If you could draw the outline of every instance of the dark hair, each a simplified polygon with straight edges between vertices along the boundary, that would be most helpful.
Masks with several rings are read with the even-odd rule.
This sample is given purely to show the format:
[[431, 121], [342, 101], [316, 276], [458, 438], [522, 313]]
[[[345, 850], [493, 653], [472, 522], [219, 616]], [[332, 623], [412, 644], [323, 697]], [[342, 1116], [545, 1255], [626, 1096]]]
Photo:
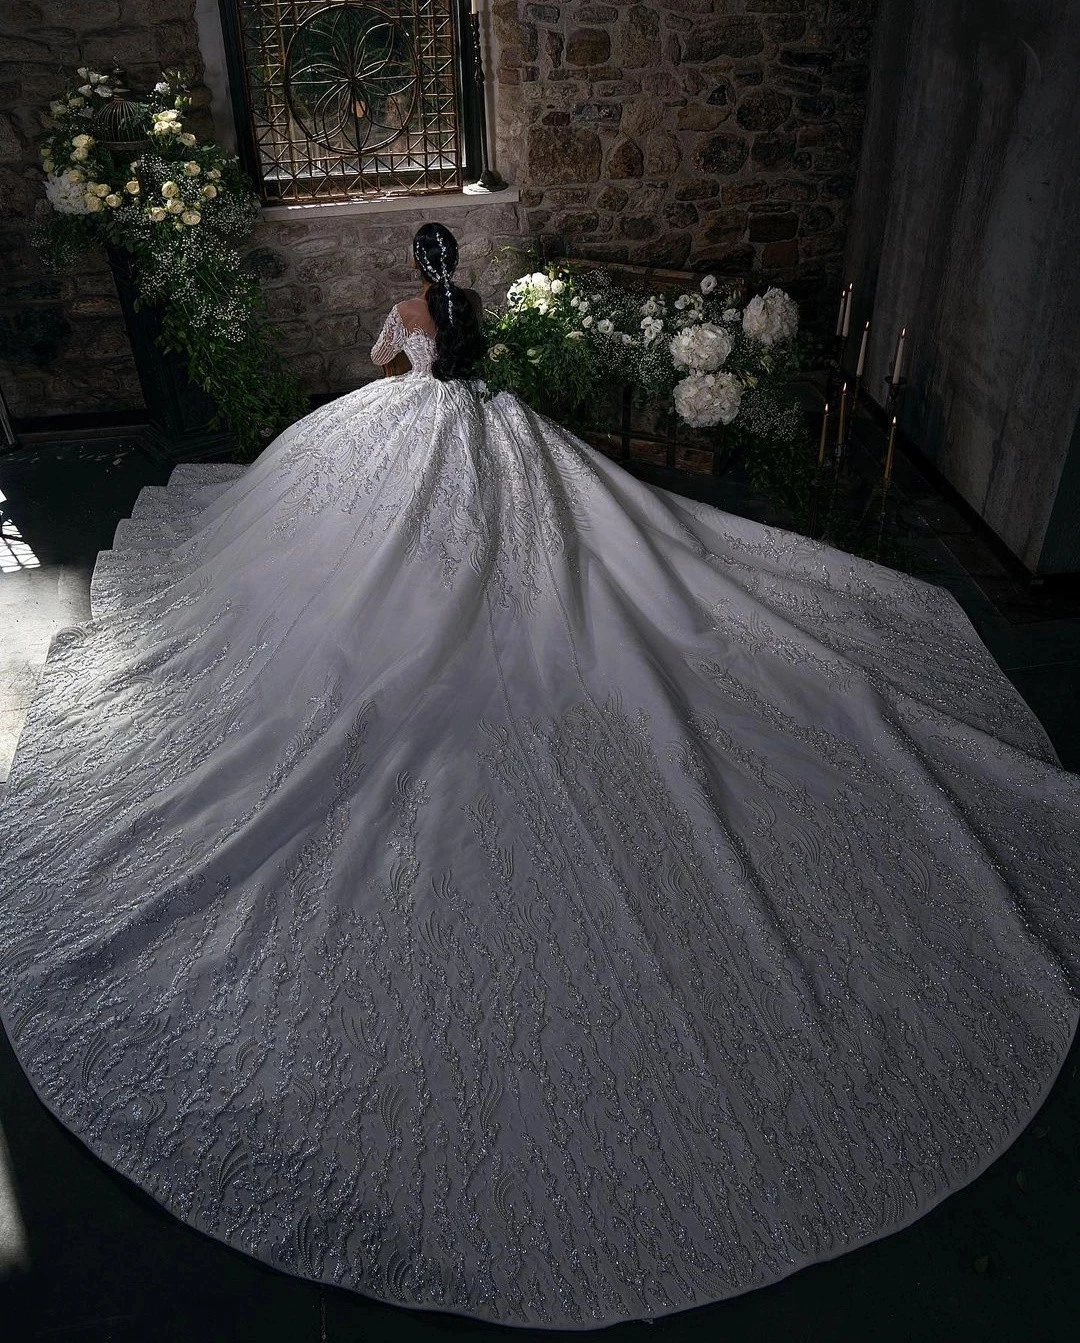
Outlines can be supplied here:
[[432, 368], [432, 375], [441, 381], [467, 377], [485, 352], [486, 344], [478, 316], [468, 294], [453, 282], [452, 275], [458, 261], [458, 245], [451, 231], [440, 223], [429, 223], [422, 226], [413, 237], [413, 253], [423, 275], [430, 283], [426, 298], [429, 311], [436, 329], [436, 356]]

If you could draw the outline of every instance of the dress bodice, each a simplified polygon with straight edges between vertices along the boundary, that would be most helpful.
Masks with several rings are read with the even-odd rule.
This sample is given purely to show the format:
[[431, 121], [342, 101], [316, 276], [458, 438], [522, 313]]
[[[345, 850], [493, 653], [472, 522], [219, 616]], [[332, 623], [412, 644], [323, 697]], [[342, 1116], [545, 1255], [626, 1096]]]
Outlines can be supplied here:
[[396, 304], [390, 312], [371, 352], [372, 362], [383, 368], [390, 363], [396, 354], [404, 352], [410, 361], [411, 367], [410, 373], [414, 376], [430, 376], [436, 352], [435, 338], [420, 329], [408, 330]]

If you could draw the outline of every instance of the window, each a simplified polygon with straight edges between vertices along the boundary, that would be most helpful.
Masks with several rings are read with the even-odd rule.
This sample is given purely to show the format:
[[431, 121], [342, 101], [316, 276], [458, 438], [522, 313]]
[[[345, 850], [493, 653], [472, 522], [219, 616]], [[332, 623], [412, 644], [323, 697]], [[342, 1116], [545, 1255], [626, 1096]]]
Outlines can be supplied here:
[[222, 0], [223, 26], [241, 160], [267, 202], [336, 201], [355, 197], [459, 191], [469, 175], [479, 175], [480, 112], [467, 0], [417, 0], [328, 3], [324, 0]]

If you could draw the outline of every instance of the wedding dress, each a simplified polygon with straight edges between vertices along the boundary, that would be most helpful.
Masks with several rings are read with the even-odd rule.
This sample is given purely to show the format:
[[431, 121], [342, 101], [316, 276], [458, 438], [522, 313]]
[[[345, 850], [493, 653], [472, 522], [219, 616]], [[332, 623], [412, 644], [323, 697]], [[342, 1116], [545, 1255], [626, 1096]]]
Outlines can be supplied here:
[[56, 636], [17, 754], [1, 815], [0, 994], [9, 1036], [40, 1098], [93, 1152], [195, 1228], [281, 1269], [402, 1304], [524, 1326], [584, 1328], [661, 1315], [749, 1290], [904, 1226], [985, 1169], [1037, 1110], [1067, 1054], [1077, 1018], [1078, 777], [1063, 771], [1046, 736], [946, 590], [813, 542], [646, 486], [513, 397], [431, 377], [432, 342], [393, 312], [373, 356], [381, 363], [403, 348], [413, 368], [324, 405], [281, 435], [252, 466], [187, 465], [143, 494], [94, 570], [91, 624]]

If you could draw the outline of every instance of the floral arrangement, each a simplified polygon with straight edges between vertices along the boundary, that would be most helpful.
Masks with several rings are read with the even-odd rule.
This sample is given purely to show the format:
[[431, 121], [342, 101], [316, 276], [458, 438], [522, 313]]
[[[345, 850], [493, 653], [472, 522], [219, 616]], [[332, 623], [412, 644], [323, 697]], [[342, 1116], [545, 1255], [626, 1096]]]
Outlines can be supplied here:
[[113, 77], [82, 66], [64, 96], [50, 103], [40, 146], [46, 196], [53, 210], [35, 238], [54, 268], [69, 265], [87, 249], [104, 243], [130, 253], [139, 300], [159, 307], [162, 322], [161, 345], [185, 358], [189, 377], [208, 392], [234, 432], [241, 455], [251, 456], [266, 438], [302, 413], [307, 404], [294, 378], [284, 370], [270, 329], [261, 318], [265, 300], [254, 277], [245, 272], [234, 242], [249, 232], [258, 214], [258, 201], [234, 156], [185, 129], [184, 115], [191, 101], [180, 72], [166, 72], [149, 93], [131, 101]]
[[634, 292], [600, 269], [583, 274], [563, 265], [523, 275], [508, 288], [505, 311], [488, 315], [488, 353], [483, 374], [491, 389], [511, 389], [542, 407], [551, 407], [552, 387], [560, 391], [559, 412], [581, 419], [606, 384], [630, 384], [641, 399], [671, 404], [679, 419], [695, 430], [726, 426], [746, 438], [794, 441], [806, 433], [801, 414], [787, 387], [789, 373], [800, 366], [797, 306], [786, 293], [774, 287], [740, 307], [734, 291], [724, 291], [715, 276], [705, 275], [696, 289], [678, 294]]

